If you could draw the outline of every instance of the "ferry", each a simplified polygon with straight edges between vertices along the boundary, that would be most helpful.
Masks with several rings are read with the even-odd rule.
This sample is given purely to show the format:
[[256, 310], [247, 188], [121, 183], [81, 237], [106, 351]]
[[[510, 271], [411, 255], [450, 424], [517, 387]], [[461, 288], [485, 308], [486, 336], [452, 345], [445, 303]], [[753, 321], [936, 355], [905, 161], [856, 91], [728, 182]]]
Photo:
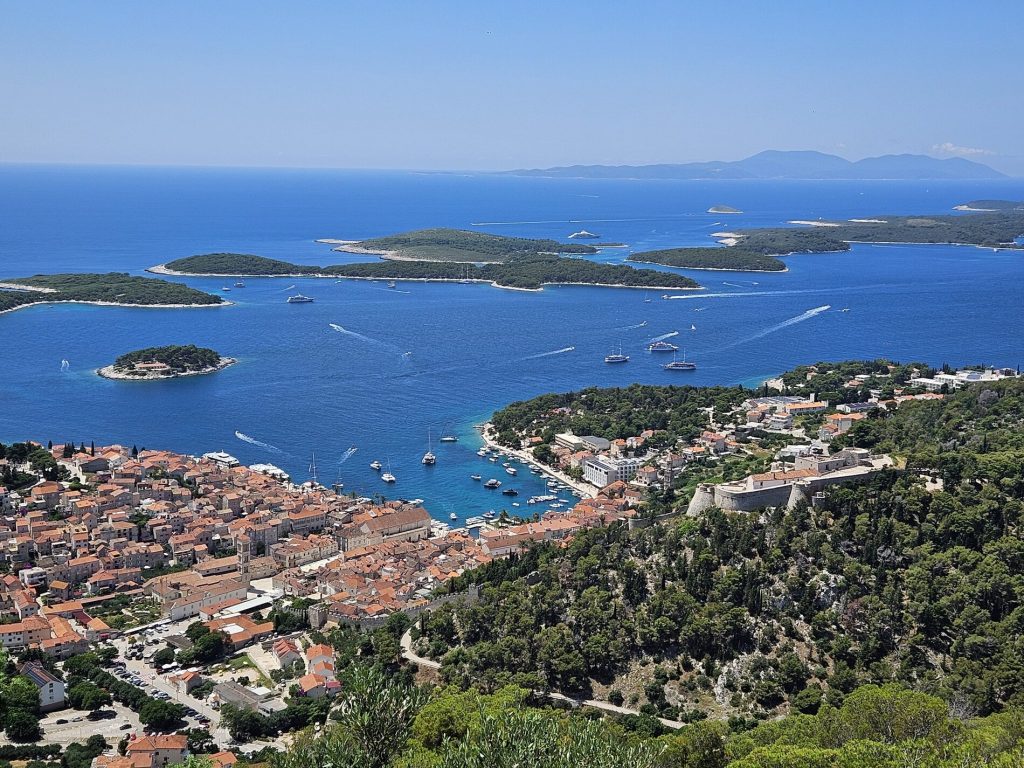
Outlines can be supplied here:
[[382, 463], [378, 460], [374, 460], [369, 465], [372, 469], [376, 471], [380, 471], [383, 467]]
[[474, 474], [470, 476], [470, 479], [474, 481], [480, 481], [482, 478], [482, 476], [478, 474]]
[[663, 341], [657, 341], [647, 345], [647, 351], [652, 352], [672, 352], [676, 351], [680, 348], [673, 344]]
[[604, 362], [610, 364], [627, 363], [630, 359], [629, 355], [624, 355], [620, 353], [614, 353], [608, 355], [604, 357]]
[[297, 294], [287, 298], [287, 303], [313, 303], [314, 299], [301, 294]]
[[492, 478], [484, 483], [484, 487], [491, 489], [495, 489], [501, 486], [501, 482], [496, 479]]
[[507, 488], [501, 491], [502, 494], [508, 496], [517, 496], [519, 492], [515, 489], [511, 488]]
[[505, 468], [505, 470], [508, 474], [512, 476], [516, 476], [517, 474], [517, 470], [513, 467], [510, 466]]

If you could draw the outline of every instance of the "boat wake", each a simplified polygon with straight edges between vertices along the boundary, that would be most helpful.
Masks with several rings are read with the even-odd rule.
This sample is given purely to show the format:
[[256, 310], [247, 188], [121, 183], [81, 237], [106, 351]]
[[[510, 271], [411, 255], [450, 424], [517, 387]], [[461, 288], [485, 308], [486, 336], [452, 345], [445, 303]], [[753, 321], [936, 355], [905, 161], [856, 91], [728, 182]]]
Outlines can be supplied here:
[[542, 358], [550, 356], [558, 355], [574, 351], [576, 346], [570, 346], [560, 349], [536, 354], [520, 358], [523, 361]]
[[358, 448], [356, 446], [352, 446], [346, 450], [339, 460], [338, 464], [340, 465], [343, 464], [357, 452]]
[[642, 328], [647, 326], [648, 322], [646, 320], [639, 323], [631, 325], [626, 326], [618, 327], [614, 330], [621, 330], [623, 331], [628, 330], [632, 330]]
[[280, 292], [288, 291], [296, 288], [296, 284], [295, 286], [294, 284], [282, 289], [281, 290]]
[[653, 343], [677, 336], [680, 333], [677, 331], [673, 331], [650, 339], [648, 343]]
[[742, 288], [746, 287], [746, 286], [730, 282], [723, 281], [723, 285], [729, 286], [731, 287]]
[[783, 329], [799, 323], [801, 323], [831, 309], [831, 305], [826, 304], [809, 310], [801, 314], [760, 331], [752, 335], [726, 345], [714, 351], [719, 351], [731, 348], [757, 340]]
[[339, 333], [353, 337], [373, 345], [382, 347], [400, 354], [402, 354], [401, 350], [386, 342], [372, 338], [360, 333], [347, 329], [340, 325], [335, 323], [329, 323], [330, 328]]
[[234, 433], [236, 438], [252, 445], [254, 445], [276, 453], [283, 453], [283, 451], [275, 446], [258, 440], [241, 432], [236, 430]]
[[61, 365], [60, 371], [64, 371], [68, 370], [70, 366], [70, 362], [66, 359], [62, 359], [61, 364]]

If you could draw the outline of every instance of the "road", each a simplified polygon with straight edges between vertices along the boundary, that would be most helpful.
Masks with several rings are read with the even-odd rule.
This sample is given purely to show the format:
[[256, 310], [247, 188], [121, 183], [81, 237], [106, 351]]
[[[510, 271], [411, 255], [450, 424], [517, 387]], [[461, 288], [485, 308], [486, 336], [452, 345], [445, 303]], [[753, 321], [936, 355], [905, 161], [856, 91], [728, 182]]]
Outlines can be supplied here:
[[[566, 703], [573, 707], [584, 706], [619, 715], [641, 715], [639, 711], [619, 706], [603, 701], [591, 699], [579, 699], [555, 692], [534, 691], [538, 695], [544, 695], [553, 700]], [[400, 641], [403, 659], [422, 667], [438, 671], [441, 665], [439, 662], [420, 656], [412, 650], [411, 628], [402, 637]], [[660, 717], [658, 719], [666, 728], [677, 729], [683, 727], [684, 723]]]

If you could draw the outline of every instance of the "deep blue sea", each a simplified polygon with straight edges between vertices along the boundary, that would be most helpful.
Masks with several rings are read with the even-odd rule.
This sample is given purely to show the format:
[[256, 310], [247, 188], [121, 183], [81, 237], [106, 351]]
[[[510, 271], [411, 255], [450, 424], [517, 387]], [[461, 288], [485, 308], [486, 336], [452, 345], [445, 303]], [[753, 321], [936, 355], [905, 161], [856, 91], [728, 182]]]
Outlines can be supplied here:
[[[510, 499], [482, 489], [469, 475], [496, 476], [527, 496], [543, 492], [542, 482], [523, 470], [515, 480], [474, 454], [479, 444], [472, 427], [505, 403], [545, 392], [634, 383], [753, 384], [797, 364], [829, 359], [876, 357], [1015, 366], [1024, 361], [1024, 253], [961, 246], [858, 246], [848, 253], [787, 256], [787, 274], [687, 272], [708, 288], [673, 301], [637, 290], [566, 287], [531, 293], [460, 284], [400, 283], [394, 291], [379, 282], [255, 278], [226, 295], [235, 305], [216, 309], [156, 310], [65, 305], [36, 307], [0, 316], [0, 440], [114, 442], [196, 453], [224, 449], [247, 463], [272, 461], [304, 480], [315, 450], [321, 482], [342, 481], [348, 490], [424, 499], [435, 517], [463, 517], [509, 506]], [[500, 234], [561, 238], [583, 227], [636, 250], [709, 243], [712, 232], [805, 219], [944, 212], [971, 198], [1024, 198], [1024, 179], [995, 182], [713, 182], [549, 180], [492, 176], [369, 172], [0, 166], [0, 277], [67, 271], [123, 271], [140, 275], [149, 266], [196, 253], [234, 250], [319, 265], [359, 257], [333, 253], [315, 238], [362, 238], [429, 226], [472, 228]], [[239, 364], [215, 375], [164, 382], [115, 382], [98, 378], [94, 370], [133, 348], [192, 342], [240, 359]], [[643, 351], [648, 340], [668, 333], [700, 367], [693, 373], [663, 372], [664, 358]], [[374, 458], [389, 463], [399, 483], [388, 489], [367, 466]], [[183, 281], [213, 293], [233, 280], [200, 278]], [[631, 362], [608, 366], [601, 358], [621, 345]], [[745, 213], [727, 216], [704, 213], [712, 204], [732, 205]], [[315, 297], [313, 304], [288, 305], [284, 298], [294, 290]], [[437, 466], [419, 464], [432, 433]], [[456, 430], [461, 442], [437, 445], [438, 433]], [[619, 262], [628, 251], [610, 249], [597, 258]]]

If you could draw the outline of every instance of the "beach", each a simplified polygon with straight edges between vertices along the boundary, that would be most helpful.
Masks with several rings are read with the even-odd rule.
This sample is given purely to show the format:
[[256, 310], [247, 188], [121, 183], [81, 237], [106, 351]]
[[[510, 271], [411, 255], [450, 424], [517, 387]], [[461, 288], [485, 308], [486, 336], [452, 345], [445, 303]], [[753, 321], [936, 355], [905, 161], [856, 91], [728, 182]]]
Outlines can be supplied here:
[[206, 368], [193, 371], [188, 371], [166, 375], [155, 373], [146, 373], [142, 375], [132, 375], [127, 372], [118, 370], [112, 365], [107, 366], [97, 369], [96, 373], [103, 378], [122, 381], [159, 381], [210, 374], [220, 371], [238, 362], [236, 358], [222, 357], [216, 366]]

